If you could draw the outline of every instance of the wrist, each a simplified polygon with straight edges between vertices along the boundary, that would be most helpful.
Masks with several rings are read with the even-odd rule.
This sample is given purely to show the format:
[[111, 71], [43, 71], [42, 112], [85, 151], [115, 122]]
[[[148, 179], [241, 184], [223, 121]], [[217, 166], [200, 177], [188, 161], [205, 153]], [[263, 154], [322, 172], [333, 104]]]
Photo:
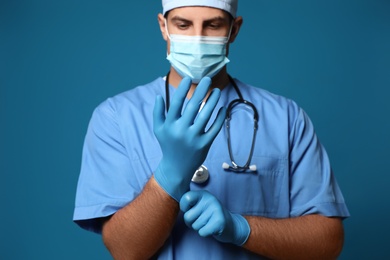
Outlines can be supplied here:
[[158, 185], [170, 196], [178, 202], [179, 202], [183, 194], [189, 190], [189, 181], [187, 182], [182, 179], [174, 176], [178, 176], [180, 175], [175, 175], [170, 172], [163, 167], [164, 166], [160, 164], [156, 170], [154, 174], [154, 178]]
[[235, 224], [235, 240], [234, 238], [233, 244], [240, 246], [244, 245], [248, 239], [251, 231], [250, 226], [247, 220], [242, 215], [238, 214], [233, 214], [232, 212], [232, 217]]

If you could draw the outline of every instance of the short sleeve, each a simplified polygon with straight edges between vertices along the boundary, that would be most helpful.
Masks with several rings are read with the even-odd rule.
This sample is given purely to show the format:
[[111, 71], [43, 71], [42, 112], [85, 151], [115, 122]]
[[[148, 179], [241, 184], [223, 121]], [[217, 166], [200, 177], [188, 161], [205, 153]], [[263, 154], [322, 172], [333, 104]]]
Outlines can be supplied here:
[[90, 121], [85, 139], [83, 148], [81, 170], [77, 187], [75, 207], [73, 219], [78, 225], [85, 229], [95, 232], [101, 233], [101, 222], [99, 219], [113, 214], [119, 209], [123, 207], [136, 196], [139, 191], [138, 187], [134, 186], [130, 176], [130, 163], [126, 149], [123, 144], [123, 137], [121, 133], [116, 114], [115, 104], [109, 100], [96, 108]]
[[294, 113], [290, 137], [290, 182], [291, 216], [298, 216], [310, 214], [319, 214], [330, 217], [348, 217], [349, 213], [342, 194], [333, 174], [328, 156], [324, 148], [316, 136], [312, 123], [306, 113], [302, 109], [297, 108]]

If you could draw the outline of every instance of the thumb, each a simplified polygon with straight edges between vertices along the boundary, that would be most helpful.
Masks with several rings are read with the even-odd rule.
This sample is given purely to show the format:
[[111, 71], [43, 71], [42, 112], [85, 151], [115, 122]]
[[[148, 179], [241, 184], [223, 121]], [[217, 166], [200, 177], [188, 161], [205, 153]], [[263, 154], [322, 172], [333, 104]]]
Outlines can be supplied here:
[[202, 196], [202, 192], [198, 191], [189, 191], [183, 195], [180, 201], [180, 209], [184, 212], [186, 212], [199, 202], [203, 195]]

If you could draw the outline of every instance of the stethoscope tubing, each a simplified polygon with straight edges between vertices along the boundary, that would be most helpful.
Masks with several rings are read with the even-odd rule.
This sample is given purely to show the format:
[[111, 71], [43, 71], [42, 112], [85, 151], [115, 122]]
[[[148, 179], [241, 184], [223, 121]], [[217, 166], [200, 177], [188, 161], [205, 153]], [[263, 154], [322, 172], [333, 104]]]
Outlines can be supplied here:
[[[235, 172], [244, 172], [248, 169], [250, 168], [250, 164], [252, 159], [256, 140], [256, 136], [258, 127], [258, 118], [259, 118], [257, 110], [255, 106], [251, 103], [245, 100], [241, 99], [237, 99], [232, 101], [231, 101], [227, 109], [226, 123], [227, 139], [229, 156], [231, 161], [232, 166], [230, 166], [226, 169], [228, 169]], [[247, 160], [244, 166], [239, 166], [239, 165], [235, 163], [235, 161], [231, 146], [230, 129], [231, 112], [234, 106], [238, 105], [238, 104], [242, 103], [251, 107], [254, 113], [254, 124], [253, 128], [252, 141], [249, 155]]]

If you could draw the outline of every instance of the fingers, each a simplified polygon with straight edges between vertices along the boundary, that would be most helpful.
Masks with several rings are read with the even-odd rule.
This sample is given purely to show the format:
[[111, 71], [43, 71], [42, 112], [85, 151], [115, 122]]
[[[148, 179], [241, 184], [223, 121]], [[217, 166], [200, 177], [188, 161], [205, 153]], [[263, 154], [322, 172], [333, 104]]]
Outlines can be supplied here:
[[211, 84], [211, 79], [208, 77], [204, 77], [199, 83], [196, 88], [194, 92], [183, 113], [183, 122], [189, 125], [192, 125], [197, 115], [201, 105], [207, 94], [209, 90], [209, 88]]
[[[210, 119], [216, 107], [220, 97], [221, 93], [219, 89], [213, 89], [206, 103], [196, 119], [196, 121], [194, 124], [194, 129], [195, 127], [197, 131], [205, 131], [206, 126]], [[219, 120], [218, 122], [214, 121], [213, 125], [217, 122], [217, 126], [221, 126], [221, 128], [224, 121], [224, 117], [221, 123]], [[221, 113], [220, 117], [223, 117], [226, 115]], [[218, 117], [215, 119], [218, 120]]]
[[224, 216], [222, 208], [218, 200], [214, 196], [209, 193], [205, 191], [190, 191], [183, 195], [180, 201], [180, 206], [181, 210], [185, 212], [184, 216], [184, 220], [186, 225], [197, 231], [198, 231], [199, 235], [204, 237], [212, 235], [216, 235], [220, 234], [223, 230], [226, 222]]
[[226, 109], [225, 107], [221, 107], [218, 112], [217, 116], [210, 128], [207, 131], [203, 137], [205, 138], [206, 142], [208, 141], [206, 140], [212, 140], [217, 136], [221, 129], [225, 121], [226, 115]]
[[157, 96], [155, 100], [155, 104], [153, 112], [153, 125], [154, 131], [156, 134], [156, 130], [164, 123], [165, 119], [165, 104], [163, 99], [162, 96]]
[[205, 237], [213, 235], [219, 235], [223, 232], [225, 225], [225, 220], [221, 214], [213, 214], [209, 219], [206, 224], [205, 224], [198, 229], [195, 229], [194, 224], [196, 223], [193, 224], [193, 228], [196, 230], [198, 230], [198, 234], [203, 237]]
[[[183, 105], [191, 85], [191, 79], [186, 76], [181, 82], [172, 100], [170, 109], [166, 117], [166, 120], [171, 122], [180, 118], [184, 125], [192, 126], [193, 124], [195, 132], [203, 132], [219, 100], [221, 93], [217, 88], [213, 89], [204, 106], [200, 112], [199, 111], [201, 105], [208, 93], [211, 83], [211, 79], [208, 77], [204, 77], [197, 86], [190, 100], [182, 113]], [[216, 135], [219, 131], [223, 124], [224, 120], [220, 120], [225, 116], [225, 110], [221, 110], [219, 116], [221, 118], [217, 117], [218, 121], [214, 123], [210, 135]]]
[[[187, 225], [187, 226], [191, 227], [196, 220], [204, 213], [203, 210], [206, 207], [204, 197], [208, 195], [205, 191], [189, 191], [183, 195], [180, 201], [180, 209], [184, 212], [185, 212], [184, 216], [184, 220]], [[204, 215], [203, 218], [199, 221], [202, 222], [204, 221], [202, 219], [208, 220], [207, 219]], [[195, 230], [197, 230], [202, 227], [200, 225], [200, 227]]]
[[190, 77], [186, 77], [181, 80], [181, 81], [172, 99], [168, 114], [167, 115], [167, 120], [169, 121], [173, 121], [181, 117], [182, 108], [188, 92], [191, 86], [192, 81]]

